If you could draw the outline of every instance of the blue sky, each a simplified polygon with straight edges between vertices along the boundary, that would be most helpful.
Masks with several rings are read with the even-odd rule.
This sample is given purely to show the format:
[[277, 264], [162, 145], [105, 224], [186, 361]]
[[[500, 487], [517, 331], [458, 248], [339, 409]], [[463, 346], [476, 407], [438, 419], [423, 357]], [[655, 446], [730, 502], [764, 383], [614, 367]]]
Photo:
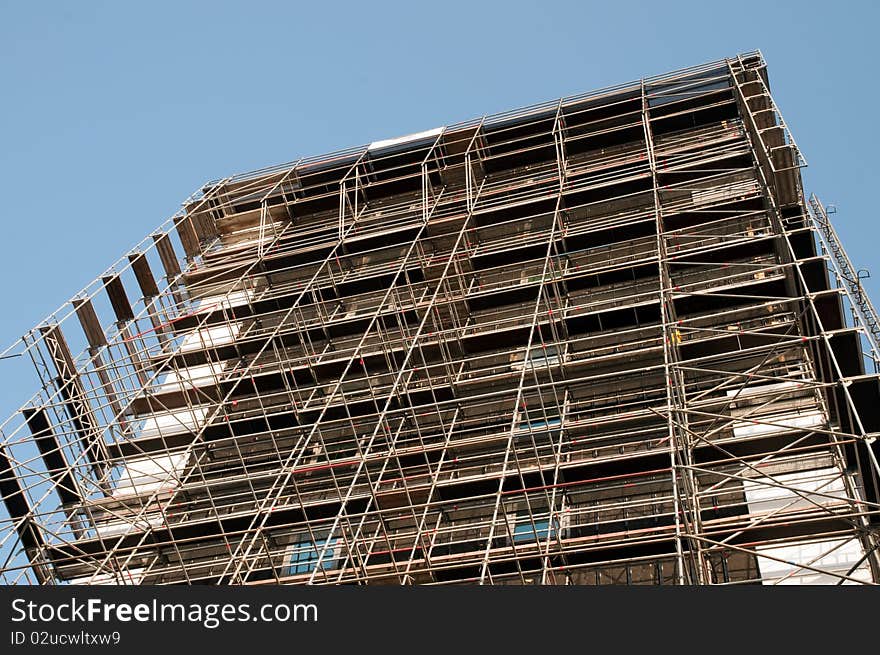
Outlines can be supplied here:
[[[0, 221], [0, 343], [4, 347], [81, 288], [174, 211], [192, 191], [207, 179], [420, 130], [761, 48], [768, 62], [773, 93], [810, 164], [804, 173], [807, 187], [838, 207], [838, 226], [856, 266], [877, 269], [868, 287], [878, 296], [880, 287], [874, 202], [878, 179], [876, 52], [879, 12], [874, 2], [683, 2], [421, 3], [259, 2], [16, 2], [0, 0]], [[31, 395], [9, 374], [21, 361], [0, 361], [0, 415]]]

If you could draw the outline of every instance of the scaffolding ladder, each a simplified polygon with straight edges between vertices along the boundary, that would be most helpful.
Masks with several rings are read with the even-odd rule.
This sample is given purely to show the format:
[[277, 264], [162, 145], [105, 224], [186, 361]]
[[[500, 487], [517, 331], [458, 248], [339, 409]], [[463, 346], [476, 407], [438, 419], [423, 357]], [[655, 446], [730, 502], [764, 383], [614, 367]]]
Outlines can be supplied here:
[[839, 238], [825, 207], [816, 195], [812, 194], [809, 199], [809, 212], [812, 219], [819, 232], [824, 249], [832, 255], [836, 275], [844, 282], [856, 314], [856, 318], [865, 328], [872, 347], [875, 363], [880, 349], [880, 320], [874, 307], [862, 285], [860, 276], [842, 246]]

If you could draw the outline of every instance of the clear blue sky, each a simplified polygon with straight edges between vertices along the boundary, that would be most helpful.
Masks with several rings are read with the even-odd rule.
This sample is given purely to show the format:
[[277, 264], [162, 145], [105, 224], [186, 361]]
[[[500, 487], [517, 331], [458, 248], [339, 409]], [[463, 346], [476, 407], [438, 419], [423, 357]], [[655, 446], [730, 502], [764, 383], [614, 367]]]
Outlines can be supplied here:
[[[308, 155], [395, 136], [757, 49], [767, 57], [774, 95], [811, 165], [805, 172], [807, 187], [838, 206], [838, 225], [856, 265], [875, 269], [869, 288], [880, 296], [879, 231], [871, 198], [878, 192], [877, 51], [879, 16], [876, 2], [563, 2], [432, 3], [330, 2], [57, 2], [0, 0], [0, 280], [0, 344], [3, 348], [72, 295], [167, 217], [203, 181]], [[0, 419], [32, 391], [9, 380], [16, 362], [0, 362]]]

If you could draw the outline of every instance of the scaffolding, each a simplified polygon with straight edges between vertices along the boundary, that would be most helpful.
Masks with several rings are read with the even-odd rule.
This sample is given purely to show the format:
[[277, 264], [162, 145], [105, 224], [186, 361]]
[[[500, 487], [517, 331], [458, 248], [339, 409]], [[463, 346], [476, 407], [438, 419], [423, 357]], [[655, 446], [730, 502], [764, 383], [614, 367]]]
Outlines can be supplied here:
[[858, 584], [880, 581], [878, 432], [880, 425], [876, 316], [820, 201], [805, 202], [799, 172], [806, 163], [770, 95], [765, 62], [757, 51], [643, 80], [211, 182], [184, 202], [183, 209], [2, 355], [30, 357], [43, 387], [0, 427], [0, 493], [6, 513], [0, 522], [0, 569], [5, 583], [78, 584]]

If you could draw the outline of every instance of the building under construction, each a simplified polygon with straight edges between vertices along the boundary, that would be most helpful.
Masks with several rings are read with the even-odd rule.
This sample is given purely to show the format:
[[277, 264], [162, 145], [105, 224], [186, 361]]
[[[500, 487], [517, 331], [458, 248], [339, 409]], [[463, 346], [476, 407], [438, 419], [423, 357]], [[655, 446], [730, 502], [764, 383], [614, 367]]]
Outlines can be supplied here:
[[757, 52], [652, 78], [211, 182], [186, 201], [182, 210], [2, 355], [32, 359], [43, 387], [2, 426], [0, 564], [4, 583], [93, 584], [851, 584], [880, 582], [880, 397], [877, 317], [819, 199], [805, 200], [799, 170], [806, 164], [770, 94], [765, 63]]

